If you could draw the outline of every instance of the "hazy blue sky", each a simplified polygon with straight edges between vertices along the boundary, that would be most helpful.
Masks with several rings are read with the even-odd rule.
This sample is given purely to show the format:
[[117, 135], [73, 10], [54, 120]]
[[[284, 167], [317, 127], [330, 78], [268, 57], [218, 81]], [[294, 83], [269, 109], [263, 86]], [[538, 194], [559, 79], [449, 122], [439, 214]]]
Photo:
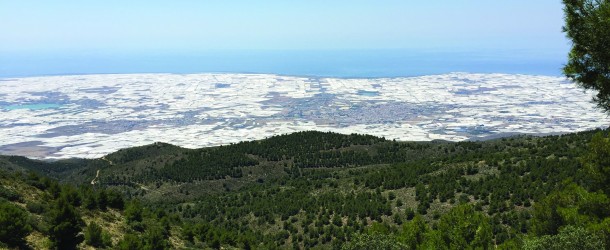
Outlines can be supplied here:
[[201, 51], [219, 49], [339, 49], [434, 48], [449, 49], [453, 48], [564, 49], [569, 45], [561, 30], [563, 14], [561, 0], [519, 0], [501, 1], [479, 0], [448, 0], [426, 1], [396, 0], [278, 0], [150, 1], [131, 0], [127, 1], [59, 0], [55, 1], [25, 0], [0, 0], [0, 51], [83, 51], [104, 50], [117, 51], [126, 50]]

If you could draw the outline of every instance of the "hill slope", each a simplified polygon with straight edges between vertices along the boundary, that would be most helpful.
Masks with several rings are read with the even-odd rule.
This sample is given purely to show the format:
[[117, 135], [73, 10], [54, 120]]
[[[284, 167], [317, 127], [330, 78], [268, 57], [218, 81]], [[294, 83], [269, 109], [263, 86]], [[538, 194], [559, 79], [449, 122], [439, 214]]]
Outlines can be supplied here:
[[[532, 244], [544, 241], [534, 236], [562, 233], [566, 225], [579, 225], [568, 233], [580, 232], [589, 237], [591, 232], [600, 232], [599, 225], [610, 213], [605, 207], [583, 215], [591, 220], [579, 224], [561, 214], [549, 219], [544, 215], [556, 213], [557, 206], [541, 206], [558, 197], [597, 197], [593, 207], [603, 207], [607, 198], [585, 189], [590, 187], [590, 173], [581, 166], [591, 155], [589, 144], [597, 132], [606, 135], [608, 131], [589, 131], [575, 134], [540, 137], [520, 136], [480, 142], [397, 142], [366, 135], [346, 135], [316, 132], [303, 132], [272, 137], [261, 141], [244, 142], [220, 147], [197, 149], [187, 149], [160, 143], [122, 150], [96, 160], [76, 160], [48, 163], [12, 157], [0, 157], [0, 167], [18, 170], [27, 169], [50, 175], [64, 181], [89, 186], [95, 177], [95, 187], [121, 191], [129, 199], [140, 199], [149, 206], [159, 208], [182, 219], [181, 244], [194, 247], [209, 247], [224, 246], [274, 248], [301, 248], [358, 247], [361, 242], [393, 242], [406, 248], [423, 247], [427, 244], [458, 244], [459, 248]], [[582, 207], [576, 198], [560, 206]], [[558, 220], [555, 226], [540, 226], [544, 220]], [[465, 218], [472, 218], [472, 223], [463, 224]], [[413, 239], [415, 228], [421, 235]], [[523, 240], [526, 234], [534, 238]], [[455, 243], [456, 237], [465, 241]]]

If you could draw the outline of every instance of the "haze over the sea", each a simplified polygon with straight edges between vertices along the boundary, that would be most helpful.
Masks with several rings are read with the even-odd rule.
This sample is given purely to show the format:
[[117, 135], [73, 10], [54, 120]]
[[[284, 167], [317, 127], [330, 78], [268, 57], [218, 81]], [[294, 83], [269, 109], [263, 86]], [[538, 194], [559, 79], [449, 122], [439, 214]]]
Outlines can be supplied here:
[[261, 1], [190, 1], [168, 2], [135, 0], [128, 3], [115, 0], [96, 2], [55, 1], [51, 2], [25, 0], [21, 1], [1, 1], [0, 7], [0, 77], [78, 74], [121, 73], [177, 73], [240, 72], [337, 77], [384, 77], [425, 75], [455, 72], [490, 73], [512, 73], [557, 76], [566, 60], [569, 44], [561, 31], [563, 16], [561, 1], [551, 0], [529, 1], [524, 0], [506, 1], [471, 0], [467, 1], [339, 0], [283, 1], [279, 0]]
[[453, 72], [500, 73], [559, 76], [567, 52], [563, 50], [538, 50], [534, 49], [496, 50], [429, 50], [390, 49], [386, 50], [237, 50], [225, 51], [158, 53], [100, 53], [66, 54], [43, 53], [39, 54], [10, 54], [0, 59], [0, 77], [14, 77], [31, 76], [112, 73], [194, 73], [211, 72], [266, 73], [288, 75], [334, 77], [390, 77], [441, 74]]

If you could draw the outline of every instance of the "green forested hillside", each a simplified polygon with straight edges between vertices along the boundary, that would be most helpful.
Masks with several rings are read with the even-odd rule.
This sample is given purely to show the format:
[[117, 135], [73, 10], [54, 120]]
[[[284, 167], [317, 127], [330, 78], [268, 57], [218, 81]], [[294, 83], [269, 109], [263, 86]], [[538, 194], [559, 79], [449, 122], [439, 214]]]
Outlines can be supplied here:
[[[87, 218], [112, 225], [104, 246], [120, 247], [130, 243], [142, 247], [158, 242], [162, 248], [200, 248], [329, 249], [468, 249], [472, 248], [541, 249], [571, 249], [576, 246], [594, 249], [610, 246], [610, 215], [609, 184], [610, 143], [605, 130], [544, 137], [521, 136], [478, 142], [397, 142], [366, 135], [346, 135], [316, 132], [302, 132], [224, 146], [191, 150], [160, 143], [118, 151], [100, 159], [63, 161], [48, 163], [17, 157], [0, 157], [0, 168], [4, 168], [2, 196], [5, 204], [23, 207], [30, 201], [55, 209], [60, 209], [63, 197], [81, 202], [68, 202]], [[29, 211], [27, 224], [36, 229], [28, 231], [27, 242], [36, 246], [52, 246], [52, 234], [44, 223], [30, 219], [44, 216]], [[90, 201], [108, 203], [108, 198], [124, 200], [127, 208], [96, 209]], [[43, 195], [29, 197], [8, 185], [23, 185]], [[74, 185], [56, 190], [36, 182], [54, 183], [50, 178]], [[80, 223], [80, 229], [86, 231], [95, 229]], [[22, 200], [11, 198], [15, 191]], [[46, 177], [36, 177], [29, 170]]]
[[119, 191], [83, 185], [77, 187], [73, 185], [59, 183], [52, 179], [30, 172], [10, 171], [0, 170], [0, 248], [27, 249], [89, 249], [94, 248], [143, 249], [159, 249], [183, 245], [180, 239], [171, 235], [180, 235], [180, 218], [176, 215], [170, 215], [161, 209], [144, 208], [138, 200], [126, 200]]

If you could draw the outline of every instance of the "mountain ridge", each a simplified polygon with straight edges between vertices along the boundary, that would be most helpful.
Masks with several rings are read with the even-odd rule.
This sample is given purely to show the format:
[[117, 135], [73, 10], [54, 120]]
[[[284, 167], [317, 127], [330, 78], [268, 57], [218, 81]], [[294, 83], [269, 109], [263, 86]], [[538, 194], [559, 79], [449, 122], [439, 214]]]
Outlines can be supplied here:
[[[157, 143], [121, 150], [97, 159], [77, 159], [46, 162], [11, 156], [0, 156], [0, 169], [20, 173], [33, 171], [67, 185], [76, 185], [85, 198], [90, 189], [115, 194], [122, 194], [127, 203], [140, 202], [152, 212], [178, 218], [181, 222], [168, 222], [171, 228], [165, 235], [177, 246], [188, 248], [250, 247], [264, 249], [304, 248], [309, 249], [346, 248], [366, 242], [390, 242], [394, 245], [408, 244], [408, 249], [425, 244], [451, 244], [452, 240], [434, 241], [434, 234], [465, 233], [470, 229], [451, 231], [451, 227], [461, 225], [468, 228], [473, 225], [460, 224], [464, 218], [476, 218], [476, 224], [485, 234], [453, 236], [479, 246], [497, 245], [503, 249], [512, 249], [544, 235], [556, 235], [563, 232], [598, 235], [600, 225], [592, 223], [606, 218], [606, 196], [592, 189], [586, 190], [592, 180], [584, 165], [590, 159], [591, 147], [607, 136], [609, 130], [594, 130], [570, 134], [545, 136], [516, 136], [484, 141], [447, 142], [401, 142], [365, 135], [309, 131], [209, 148], [187, 149], [164, 143]], [[596, 213], [583, 215], [591, 221], [576, 228], [565, 227], [560, 225], [574, 225], [563, 219], [543, 217], [557, 208], [549, 206], [596, 206]], [[114, 245], [122, 235], [140, 235], [147, 226], [135, 223], [112, 233]], [[413, 241], [409, 234], [415, 227], [428, 238]], [[120, 228], [127, 215], [122, 213], [112, 225]], [[553, 221], [561, 226], [549, 227], [543, 221]], [[584, 197], [593, 203], [581, 204], [578, 197]], [[563, 197], [576, 203], [554, 200]], [[485, 237], [480, 241], [473, 241], [475, 237]]]

